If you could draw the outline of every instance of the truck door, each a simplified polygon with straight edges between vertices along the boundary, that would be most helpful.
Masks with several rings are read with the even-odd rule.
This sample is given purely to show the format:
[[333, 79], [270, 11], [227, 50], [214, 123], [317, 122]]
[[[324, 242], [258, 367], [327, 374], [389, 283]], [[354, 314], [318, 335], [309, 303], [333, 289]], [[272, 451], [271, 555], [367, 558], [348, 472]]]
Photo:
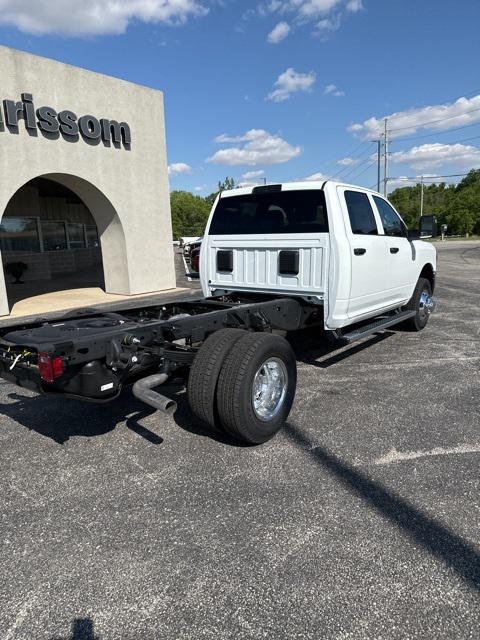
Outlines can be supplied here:
[[367, 316], [387, 306], [385, 299], [385, 291], [387, 284], [387, 273], [389, 261], [385, 239], [381, 232], [380, 221], [373, 208], [369, 195], [363, 191], [339, 187], [339, 196], [344, 216], [346, 231], [350, 246], [351, 284], [348, 308], [348, 316], [352, 319], [361, 319], [361, 316]]
[[418, 276], [415, 255], [408, 237], [407, 227], [395, 210], [384, 198], [374, 195], [373, 199], [380, 218], [387, 247], [389, 262], [386, 295], [390, 304], [403, 305], [410, 299]]

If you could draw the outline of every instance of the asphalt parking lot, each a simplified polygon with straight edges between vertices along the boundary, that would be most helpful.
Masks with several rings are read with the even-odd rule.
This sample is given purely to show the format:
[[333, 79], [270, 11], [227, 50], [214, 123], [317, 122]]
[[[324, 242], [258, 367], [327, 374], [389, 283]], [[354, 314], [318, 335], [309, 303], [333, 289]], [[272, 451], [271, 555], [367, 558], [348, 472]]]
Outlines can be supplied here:
[[480, 430], [479, 426], [480, 356], [480, 243], [452, 242], [439, 246], [438, 311], [423, 334], [392, 331], [341, 351], [329, 351], [310, 335], [292, 337], [300, 361], [297, 399], [286, 430], [269, 443], [257, 448], [238, 447], [226, 439], [211, 437], [193, 419], [181, 393], [178, 414], [169, 419], [135, 402], [129, 393], [109, 407], [46, 399], [0, 381], [0, 535], [0, 637], [5, 640], [242, 639], [315, 639], [478, 638], [480, 611]]

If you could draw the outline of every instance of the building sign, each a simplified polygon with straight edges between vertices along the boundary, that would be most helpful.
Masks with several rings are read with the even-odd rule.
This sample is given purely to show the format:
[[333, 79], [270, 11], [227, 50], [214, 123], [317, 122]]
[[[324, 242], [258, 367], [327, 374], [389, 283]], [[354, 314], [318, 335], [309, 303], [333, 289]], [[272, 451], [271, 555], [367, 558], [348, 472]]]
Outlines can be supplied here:
[[131, 132], [128, 123], [104, 118], [98, 119], [90, 114], [79, 117], [73, 111], [65, 110], [58, 112], [53, 107], [45, 106], [35, 108], [32, 94], [22, 92], [21, 101], [3, 100], [3, 113], [0, 107], [0, 131], [5, 131], [5, 127], [13, 133], [18, 133], [19, 127], [24, 126], [30, 135], [37, 135], [38, 130], [47, 137], [56, 139], [61, 135], [71, 141], [76, 141], [82, 138], [90, 144], [97, 144], [101, 141], [107, 146], [113, 145], [117, 148], [123, 147], [129, 149], [131, 145]]

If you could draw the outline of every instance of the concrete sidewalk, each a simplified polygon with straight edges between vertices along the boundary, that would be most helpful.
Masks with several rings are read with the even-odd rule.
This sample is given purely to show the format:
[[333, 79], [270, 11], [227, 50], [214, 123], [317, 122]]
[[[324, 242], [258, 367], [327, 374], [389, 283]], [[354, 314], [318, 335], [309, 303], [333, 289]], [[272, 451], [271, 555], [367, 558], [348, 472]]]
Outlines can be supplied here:
[[48, 293], [24, 299], [14, 304], [9, 316], [5, 316], [4, 319], [25, 317], [59, 311], [66, 311], [81, 307], [96, 307], [100, 305], [131, 300], [141, 300], [147, 298], [180, 293], [187, 291], [187, 289], [179, 288], [148, 294], [142, 294], [131, 296], [113, 294], [109, 294], [98, 287], [72, 289]]

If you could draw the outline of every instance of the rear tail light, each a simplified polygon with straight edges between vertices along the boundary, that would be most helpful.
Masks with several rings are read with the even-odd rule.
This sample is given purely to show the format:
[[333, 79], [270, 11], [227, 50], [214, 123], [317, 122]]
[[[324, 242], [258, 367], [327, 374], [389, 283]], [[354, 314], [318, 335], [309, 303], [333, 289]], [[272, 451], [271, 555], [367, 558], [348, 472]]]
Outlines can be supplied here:
[[52, 358], [48, 353], [38, 353], [38, 366], [40, 375], [42, 380], [48, 383], [53, 383], [55, 379], [61, 376], [64, 372], [64, 367], [62, 359], [59, 357]]

